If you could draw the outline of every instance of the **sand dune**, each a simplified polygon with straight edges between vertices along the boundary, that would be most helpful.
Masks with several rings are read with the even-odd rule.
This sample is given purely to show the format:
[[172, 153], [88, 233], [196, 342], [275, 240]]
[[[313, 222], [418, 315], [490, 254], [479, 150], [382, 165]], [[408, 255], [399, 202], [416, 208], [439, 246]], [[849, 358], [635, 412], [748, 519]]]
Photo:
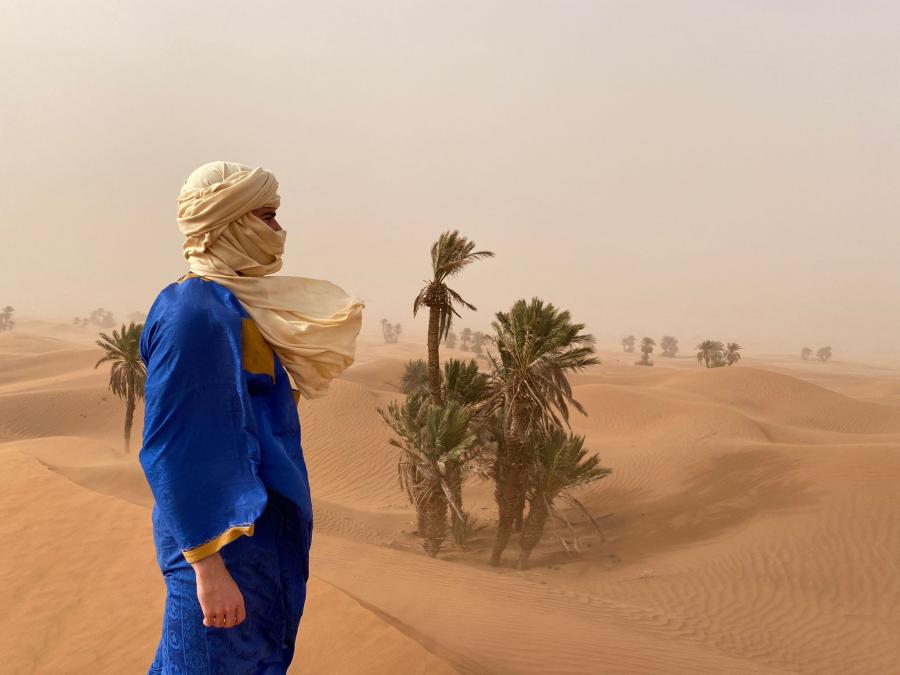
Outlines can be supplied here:
[[[316, 523], [308, 610], [303, 620], [295, 672], [322, 673], [879, 673], [900, 672], [900, 504], [894, 495], [900, 474], [900, 385], [890, 372], [856, 364], [796, 364], [783, 357], [749, 356], [735, 368], [703, 369], [692, 358], [658, 359], [656, 368], [634, 368], [633, 355], [601, 350], [602, 364], [572, 378], [575, 395], [590, 414], [572, 413], [572, 426], [615, 472], [576, 493], [604, 529], [602, 539], [576, 507], [561, 508], [572, 528], [555, 522], [532, 556], [534, 568], [523, 572], [510, 567], [517, 550], [515, 537], [502, 569], [487, 566], [495, 515], [491, 485], [471, 477], [465, 488], [465, 503], [485, 526], [466, 552], [450, 545], [437, 561], [424, 556], [414, 535], [414, 513], [396, 483], [396, 452], [375, 407], [397, 397], [405, 360], [426, 355], [422, 344], [363, 340], [359, 361], [335, 384], [328, 399], [300, 402], [304, 449], [312, 483]], [[100, 351], [72, 329], [47, 322], [0, 336], [0, 476], [4, 542], [16, 541], [15, 553], [2, 556], [0, 576], [11, 596], [0, 620], [0, 646], [5, 672], [140, 672], [153, 656], [163, 590], [149, 536], [149, 494], [136, 461], [141, 418], [136, 416], [132, 456], [121, 455], [124, 404], [108, 394], [104, 369], [92, 370]], [[566, 553], [556, 535], [579, 543], [579, 553]]]
[[[14, 551], [7, 547], [0, 561], [0, 582], [13, 592], [0, 617], [0, 647], [4, 673], [144, 673], [153, 657], [165, 589], [154, 559], [148, 509], [77, 486], [28, 455], [32, 442], [0, 443], [0, 504], [4, 517], [0, 523], [0, 536], [6, 543], [15, 542]], [[294, 673], [348, 673], [371, 672], [453, 673], [454, 669], [368, 609], [327, 582], [312, 575]], [[74, 439], [57, 439], [60, 452], [67, 440], [81, 457], [105, 458], [107, 448], [92, 449]]]

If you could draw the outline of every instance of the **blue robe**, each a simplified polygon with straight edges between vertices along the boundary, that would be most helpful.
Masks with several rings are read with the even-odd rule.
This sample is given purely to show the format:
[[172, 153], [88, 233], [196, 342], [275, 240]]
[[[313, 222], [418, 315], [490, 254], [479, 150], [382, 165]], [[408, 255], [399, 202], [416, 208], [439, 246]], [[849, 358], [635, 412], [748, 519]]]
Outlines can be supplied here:
[[[151, 673], [284, 673], [290, 663], [306, 597], [313, 518], [308, 477], [301, 444], [300, 423], [296, 405], [299, 397], [279, 360], [233, 293], [212, 281], [189, 274], [161, 290], [150, 310], [140, 338], [140, 355], [147, 366], [144, 431], [139, 459], [155, 499], [152, 520], [157, 559], [166, 583], [167, 593], [163, 631]], [[247, 618], [240, 626], [225, 629], [203, 626], [192, 564], [218, 550], [243, 594]]]

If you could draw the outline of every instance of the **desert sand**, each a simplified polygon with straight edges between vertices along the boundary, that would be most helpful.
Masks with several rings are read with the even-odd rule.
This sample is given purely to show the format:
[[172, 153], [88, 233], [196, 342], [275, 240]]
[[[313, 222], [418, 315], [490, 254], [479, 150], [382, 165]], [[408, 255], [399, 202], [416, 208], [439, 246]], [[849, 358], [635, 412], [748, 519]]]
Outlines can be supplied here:
[[[514, 569], [515, 535], [502, 568], [488, 566], [495, 516], [491, 485], [473, 478], [465, 486], [465, 504], [483, 524], [470, 551], [448, 545], [436, 560], [424, 555], [414, 535], [414, 512], [396, 483], [397, 450], [375, 408], [400, 395], [398, 383], [406, 359], [425, 357], [424, 345], [405, 336], [395, 345], [363, 335], [358, 359], [323, 400], [301, 401], [300, 413], [315, 510], [309, 595], [292, 673], [900, 673], [900, 372], [867, 364], [803, 362], [791, 355], [748, 353], [736, 367], [702, 369], [690, 353], [646, 369], [631, 365], [635, 355], [598, 348], [602, 364], [572, 378], [575, 395], [590, 415], [573, 414], [573, 427], [614, 474], [575, 493], [602, 524], [602, 539], [577, 509], [565, 509], [579, 536], [580, 550], [568, 553], [549, 530], [525, 572]], [[151, 497], [137, 461], [142, 421], [138, 406], [130, 456], [122, 455], [123, 402], [107, 391], [108, 368], [93, 369], [100, 356], [94, 329], [27, 319], [0, 337], [0, 580], [5, 594], [0, 620], [0, 671], [7, 673], [146, 673], [159, 637], [164, 588], [154, 557], [150, 529]], [[441, 356], [469, 358], [470, 353], [444, 349]]]

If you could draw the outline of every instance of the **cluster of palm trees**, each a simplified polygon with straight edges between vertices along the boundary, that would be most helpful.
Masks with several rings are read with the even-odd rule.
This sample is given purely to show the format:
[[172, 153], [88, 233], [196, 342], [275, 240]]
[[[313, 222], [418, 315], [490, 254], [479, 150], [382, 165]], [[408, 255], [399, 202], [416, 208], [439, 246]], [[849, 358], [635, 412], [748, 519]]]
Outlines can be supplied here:
[[[673, 358], [678, 354], [678, 341], [674, 336], [666, 335], [662, 337], [659, 345], [662, 351], [661, 356]], [[652, 338], [644, 337], [641, 342], [642, 359], [634, 363], [638, 365], [653, 365], [649, 355], [652, 353], [656, 343]], [[636, 338], [632, 333], [621, 340], [622, 347], [625, 352], [635, 352]]]
[[476, 358], [488, 358], [484, 349], [490, 342], [490, 336], [480, 331], [473, 331], [468, 328], [464, 328], [458, 337], [455, 332], [450, 331], [443, 341], [443, 344], [450, 349], [456, 349], [458, 343], [460, 351], [469, 351], [473, 352]]
[[0, 332], [9, 331], [13, 329], [15, 325], [13, 318], [14, 307], [7, 305], [0, 310]]
[[391, 324], [387, 319], [383, 318], [381, 321], [385, 343], [396, 343], [398, 340], [402, 330], [401, 324]]
[[113, 312], [101, 308], [97, 308], [87, 317], [74, 317], [73, 322], [76, 325], [86, 326], [89, 325], [96, 325], [100, 327], [107, 328], [114, 326], [115, 322]]
[[[832, 357], [832, 348], [829, 346], [824, 346], [815, 351], [816, 358], [820, 361], [825, 362]], [[801, 360], [809, 360], [813, 353], [813, 350], [804, 346], [801, 351]]]
[[477, 527], [474, 518], [464, 510], [462, 485], [468, 473], [493, 481], [498, 511], [498, 524], [490, 562], [499, 566], [513, 532], [521, 532], [518, 566], [525, 569], [550, 517], [569, 523], [553, 503], [562, 498], [581, 508], [599, 531], [596, 521], [570, 490], [606, 476], [611, 472], [583, 447], [584, 439], [569, 430], [569, 406], [588, 414], [574, 397], [566, 375], [600, 362], [594, 355], [594, 336], [581, 332], [585, 325], [572, 322], [569, 313], [537, 298], [517, 300], [508, 312], [496, 312], [489, 356], [491, 372], [479, 372], [476, 361], [449, 359], [441, 366], [438, 347], [448, 335], [457, 306], [477, 310], [446, 284], [449, 279], [477, 260], [495, 255], [489, 251], [475, 251], [475, 245], [455, 230], [442, 233], [431, 249], [432, 278], [420, 291], [413, 302], [413, 314], [427, 306], [429, 317], [427, 361], [409, 361], [401, 384], [406, 397], [377, 410], [396, 435], [390, 442], [401, 450], [398, 467], [400, 485], [416, 508], [419, 535], [428, 554], [438, 555], [449, 531], [457, 544], [464, 547]]
[[735, 364], [740, 360], [741, 356], [740, 351], [742, 348], [737, 342], [730, 342], [724, 345], [721, 341], [709, 340], [704, 340], [696, 346], [698, 363], [704, 363], [707, 368], [726, 366], [730, 366]]
[[[707, 368], [734, 365], [741, 359], [740, 351], [742, 347], [736, 342], [724, 343], [720, 341], [705, 340], [696, 346], [697, 351], [697, 361], [705, 364]], [[657, 343], [651, 337], [644, 337], [640, 344], [642, 355], [640, 359], [635, 361], [635, 365], [652, 366], [653, 362], [651, 356]], [[679, 350], [678, 341], [674, 336], [666, 335], [659, 341], [663, 357], [675, 357]], [[636, 336], [629, 335], [620, 341], [625, 352], [635, 352]], [[802, 358], [806, 359], [812, 351], [804, 347]], [[830, 357], [830, 348], [822, 348], [827, 350]]]

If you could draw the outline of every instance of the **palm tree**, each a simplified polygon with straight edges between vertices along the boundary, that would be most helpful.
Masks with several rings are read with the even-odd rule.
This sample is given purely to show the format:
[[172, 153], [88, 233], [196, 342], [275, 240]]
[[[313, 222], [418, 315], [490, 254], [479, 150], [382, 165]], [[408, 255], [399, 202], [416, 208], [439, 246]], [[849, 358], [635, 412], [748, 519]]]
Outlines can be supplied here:
[[478, 357], [484, 356], [483, 345], [488, 342], [490, 337], [479, 331], [476, 331], [472, 336], [472, 350], [476, 355]]
[[422, 359], [416, 359], [407, 361], [401, 380], [400, 387], [404, 394], [408, 395], [418, 391], [428, 391], [428, 372], [426, 362]]
[[[444, 364], [444, 373], [442, 385], [443, 401], [454, 400], [473, 411], [483, 404], [489, 393], [488, 383], [489, 379], [487, 374], [479, 372], [476, 360], [463, 361], [456, 359], [448, 359]], [[471, 518], [469, 513], [463, 510], [462, 499], [462, 487], [467, 468], [464, 464], [455, 463], [448, 466], [447, 476], [449, 487], [457, 508], [451, 510], [451, 530], [456, 544], [465, 545], [470, 529]], [[478, 433], [477, 425], [473, 421], [473, 432]]]
[[393, 342], [397, 342], [402, 331], [402, 327], [400, 323], [396, 323], [398, 324], [394, 324], [393, 328], [394, 338]]
[[[479, 372], [474, 360], [465, 363], [457, 359], [449, 359], [444, 364], [444, 373], [442, 381], [442, 395], [444, 400], [454, 399], [464, 406], [473, 407], [486, 397], [488, 375]], [[467, 530], [468, 514], [462, 510], [462, 486], [465, 467], [452, 463], [447, 466], [447, 482], [456, 504], [457, 509], [451, 509], [451, 523], [454, 539], [460, 544], [464, 544]], [[427, 364], [421, 359], [407, 361], [401, 381], [401, 390], [408, 396], [429, 396]], [[420, 504], [415, 490], [420, 481], [416, 464], [402, 457], [398, 468], [407, 472], [402, 486], [406, 486], [408, 498], [413, 505]], [[426, 530], [425, 511], [417, 507], [418, 531], [423, 537]]]
[[98, 308], [91, 312], [90, 319], [91, 322], [102, 327], [112, 327], [115, 323], [112, 312], [105, 310], [102, 308]]
[[711, 367], [711, 362], [714, 365], [721, 360], [724, 346], [720, 341], [704, 340], [694, 348], [698, 350], [697, 357], [698, 363], [704, 361], [707, 368]]
[[484, 402], [489, 393], [489, 376], [479, 371], [475, 360], [471, 359], [467, 362], [452, 358], [444, 362], [444, 366], [442, 386], [442, 394], [444, 399], [454, 399], [466, 406], [473, 408]]
[[395, 342], [394, 328], [393, 324], [389, 323], [387, 319], [383, 318], [381, 322], [385, 343], [391, 343]]
[[[457, 509], [450, 487], [447, 474], [448, 467], [464, 464], [471, 459], [477, 438], [470, 428], [471, 412], [455, 399], [449, 398], [441, 405], [433, 406], [426, 391], [411, 394], [402, 404], [391, 400], [386, 410], [378, 407], [378, 411], [399, 437], [390, 439], [391, 444], [403, 450], [398, 469], [401, 486], [414, 501], [418, 512], [423, 513], [423, 546], [428, 555], [435, 556], [439, 552], [447, 533], [447, 508]], [[403, 464], [411, 464], [415, 467], [412, 471]]]
[[529, 302], [519, 299], [508, 313], [498, 312], [493, 323], [498, 359], [489, 353], [492, 369], [489, 382], [489, 394], [484, 405], [479, 406], [479, 414], [486, 417], [502, 410], [502, 425], [496, 438], [497, 450], [491, 473], [495, 481], [495, 496], [499, 512], [498, 528], [491, 559], [491, 565], [499, 565], [515, 523], [521, 522], [527, 492], [528, 476], [532, 463], [525, 442], [533, 433], [555, 426], [568, 425], [569, 405], [586, 415], [582, 405], [573, 398], [571, 387], [566, 376], [568, 371], [578, 371], [601, 361], [593, 355], [595, 342], [592, 335], [580, 333], [585, 324], [571, 322], [569, 313], [535, 297]]
[[95, 368], [107, 361], [112, 361], [109, 385], [115, 396], [126, 399], [126, 413], [124, 433], [125, 453], [129, 453], [134, 410], [137, 399], [143, 398], [146, 375], [146, 369], [140, 355], [139, 342], [143, 325], [132, 322], [126, 327], [123, 323], [121, 331], [114, 330], [111, 337], [102, 332], [96, 343], [105, 350], [105, 355], [95, 364]]
[[801, 359], [804, 360], [809, 360], [809, 357], [813, 354], [813, 350], [808, 347], [804, 346], [801, 351]]
[[[428, 371], [426, 362], [422, 359], [409, 360], [405, 367], [400, 386], [404, 394], [410, 395], [418, 393], [428, 395]], [[405, 461], [403, 456], [397, 468], [408, 472], [404, 483], [400, 483], [407, 486], [407, 494], [412, 504], [416, 507], [417, 521], [417, 534], [423, 537], [426, 529], [425, 513], [417, 499], [417, 495], [411, 492], [419, 482], [418, 472], [415, 463]]]
[[675, 357], [678, 351], [678, 341], [674, 336], [666, 335], [661, 340], [660, 344], [662, 351], [662, 355], [666, 357]]
[[456, 346], [458, 338], [457, 334], [451, 330], [448, 334], [444, 341], [444, 345], [453, 350]]
[[0, 332], [12, 330], [15, 326], [15, 322], [12, 318], [14, 307], [7, 305], [0, 310]]
[[737, 342], [729, 342], [726, 346], [726, 350], [724, 356], [726, 364], [730, 366], [736, 363], [740, 360], [741, 356], [739, 352], [742, 348]]
[[641, 344], [642, 358], [635, 364], [649, 366], [653, 365], [650, 356], [656, 343], [651, 337], [643, 337]]
[[554, 513], [553, 503], [557, 498], [562, 497], [579, 506], [597, 526], [593, 518], [581, 502], [567, 491], [605, 477], [611, 473], [611, 469], [600, 466], [600, 458], [596, 454], [586, 457], [587, 452], [583, 447], [584, 437], [566, 433], [563, 429], [556, 427], [545, 433], [539, 433], [533, 436], [529, 444], [533, 451], [535, 462], [528, 493], [529, 511], [521, 534], [521, 550], [518, 562], [519, 569], [527, 568], [531, 553], [541, 538], [548, 516]]
[[464, 328], [461, 333], [460, 337], [461, 341], [460, 349], [464, 351], [469, 350], [469, 344], [468, 344], [472, 337], [472, 331], [468, 328]]
[[426, 285], [420, 291], [414, 300], [413, 311], [414, 317], [422, 304], [429, 308], [428, 350], [429, 386], [433, 404], [441, 405], [439, 346], [441, 340], [445, 339], [451, 327], [452, 315], [461, 316], [454, 307], [454, 303], [458, 303], [473, 311], [477, 311], [476, 307], [466, 301], [456, 292], [447, 286], [445, 281], [463, 270], [468, 265], [483, 257], [493, 257], [495, 253], [488, 251], [474, 251], [475, 243], [460, 235], [457, 230], [443, 232], [431, 248], [431, 256], [433, 279], [425, 281]]
[[630, 335], [622, 339], [621, 343], [625, 352], [633, 352], [635, 347], [636, 338], [634, 335]]
[[830, 346], [824, 346], [817, 350], [816, 353], [817, 359], [825, 363], [832, 355], [832, 350]]

